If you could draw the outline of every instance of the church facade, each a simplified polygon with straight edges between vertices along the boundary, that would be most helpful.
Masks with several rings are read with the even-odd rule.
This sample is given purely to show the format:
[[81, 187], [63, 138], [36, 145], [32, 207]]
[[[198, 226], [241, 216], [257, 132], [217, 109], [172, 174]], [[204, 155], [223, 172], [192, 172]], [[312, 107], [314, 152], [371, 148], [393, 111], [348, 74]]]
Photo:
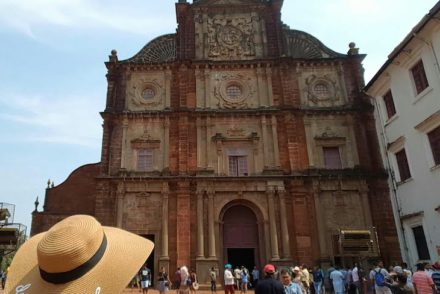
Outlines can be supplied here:
[[104, 225], [117, 226], [153, 240], [156, 245], [151, 265], [156, 272], [163, 265], [172, 273], [178, 266], [185, 265], [197, 270], [201, 283], [207, 282], [208, 267], [222, 268], [225, 263], [260, 267], [269, 262], [279, 265], [349, 262], [356, 258], [365, 260], [381, 256], [388, 262], [401, 260], [385, 173], [381, 161], [372, 107], [368, 97], [361, 91], [364, 86], [362, 62], [363, 57], [352, 43], [347, 54], [336, 53], [307, 33], [291, 29], [281, 21], [282, 0], [201, 0], [190, 3], [180, 0], [176, 4], [178, 28], [176, 34], [163, 35], [151, 41], [135, 57], [121, 61], [114, 50], [107, 63], [108, 94], [103, 117], [102, 157], [100, 162], [78, 168], [61, 185], [47, 189], [43, 211], [33, 213], [32, 234], [45, 230], [57, 221], [69, 215], [81, 213], [93, 215]]

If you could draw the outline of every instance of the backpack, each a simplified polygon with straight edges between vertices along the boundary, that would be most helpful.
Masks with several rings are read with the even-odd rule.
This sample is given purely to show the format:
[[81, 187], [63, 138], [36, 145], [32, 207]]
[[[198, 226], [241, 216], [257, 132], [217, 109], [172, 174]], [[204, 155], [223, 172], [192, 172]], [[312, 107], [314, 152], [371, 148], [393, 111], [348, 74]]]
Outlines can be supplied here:
[[375, 271], [374, 280], [375, 280], [375, 284], [380, 287], [384, 286], [385, 280], [385, 278], [381, 271], [383, 270], [379, 269], [379, 271]]

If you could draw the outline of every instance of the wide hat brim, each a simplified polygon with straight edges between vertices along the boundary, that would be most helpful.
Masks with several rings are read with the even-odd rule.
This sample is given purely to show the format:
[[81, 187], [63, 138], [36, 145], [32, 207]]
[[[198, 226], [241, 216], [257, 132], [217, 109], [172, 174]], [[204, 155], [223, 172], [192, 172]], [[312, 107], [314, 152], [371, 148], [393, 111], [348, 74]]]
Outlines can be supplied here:
[[9, 270], [5, 289], [5, 293], [36, 294], [42, 294], [69, 293], [73, 294], [84, 293], [96, 294], [115, 293], [121, 293], [145, 262], [154, 248], [154, 244], [150, 241], [137, 235], [131, 233], [117, 228], [102, 226], [107, 239], [107, 247], [104, 254], [101, 259], [91, 270], [81, 277], [71, 282], [64, 284], [54, 284], [46, 282], [41, 278], [38, 264], [37, 251], [37, 246], [41, 239], [44, 237], [45, 233], [38, 234], [23, 244], [15, 256]]

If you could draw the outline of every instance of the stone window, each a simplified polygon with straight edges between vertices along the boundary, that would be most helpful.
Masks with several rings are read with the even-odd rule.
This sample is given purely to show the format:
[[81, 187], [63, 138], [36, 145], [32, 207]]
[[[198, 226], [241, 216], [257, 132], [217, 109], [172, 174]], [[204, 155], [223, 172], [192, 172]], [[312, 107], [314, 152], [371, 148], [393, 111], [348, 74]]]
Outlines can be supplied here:
[[412, 177], [411, 176], [411, 175], [409, 166], [405, 149], [403, 149], [395, 153], [395, 155], [399, 172], [400, 177], [400, 181], [402, 182]]
[[153, 151], [149, 149], [141, 149], [137, 150], [137, 169], [138, 171], [147, 172], [153, 171]]
[[338, 147], [323, 147], [324, 161], [325, 168], [330, 169], [340, 169], [342, 168], [342, 164], [340, 152], [340, 148]]
[[156, 94], [154, 89], [150, 87], [147, 87], [147, 88], [143, 90], [142, 94], [142, 98], [146, 100], [150, 100], [154, 98]]
[[395, 107], [391, 90], [390, 89], [383, 97], [383, 98], [385, 105], [388, 119], [392, 118], [396, 113], [396, 111]]
[[229, 156], [229, 176], [247, 176], [248, 174], [248, 169], [247, 156]]
[[432, 152], [435, 165], [440, 165], [440, 126], [439, 126], [428, 133], [428, 137]]
[[416, 89], [416, 93], [419, 94], [429, 86], [424, 67], [423, 62], [421, 59], [420, 61], [416, 63], [416, 65], [411, 68], [411, 72], [414, 83]]
[[329, 88], [327, 84], [323, 82], [320, 82], [316, 84], [313, 89], [314, 94], [319, 98], [326, 98], [330, 97], [330, 93]]
[[239, 85], [235, 84], [230, 84], [226, 89], [226, 93], [228, 97], [228, 98], [233, 99], [239, 99], [242, 95], [242, 89]]
[[419, 259], [420, 260], [431, 260], [428, 247], [424, 231], [423, 226], [419, 225], [420, 226], [413, 227], [412, 229], [416, 246]]

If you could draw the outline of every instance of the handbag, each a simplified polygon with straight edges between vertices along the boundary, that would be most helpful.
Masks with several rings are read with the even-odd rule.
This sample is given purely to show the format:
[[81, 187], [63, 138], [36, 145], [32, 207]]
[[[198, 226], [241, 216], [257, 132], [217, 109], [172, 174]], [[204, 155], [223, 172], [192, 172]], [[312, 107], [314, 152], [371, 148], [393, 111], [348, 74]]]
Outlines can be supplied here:
[[193, 282], [195, 283], [192, 283], [192, 287], [194, 290], [198, 290], [199, 288], [199, 284], [197, 282]]

